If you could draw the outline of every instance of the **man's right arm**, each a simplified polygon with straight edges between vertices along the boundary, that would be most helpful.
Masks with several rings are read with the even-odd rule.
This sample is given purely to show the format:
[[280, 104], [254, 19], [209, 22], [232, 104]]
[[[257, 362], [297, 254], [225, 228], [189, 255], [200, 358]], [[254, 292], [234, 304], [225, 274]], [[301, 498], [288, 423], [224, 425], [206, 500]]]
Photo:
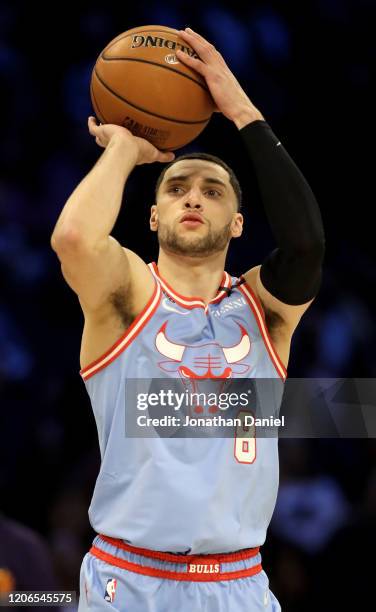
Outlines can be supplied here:
[[160, 152], [146, 140], [135, 137], [125, 128], [109, 124], [97, 126], [93, 118], [89, 118], [89, 131], [96, 139], [97, 144], [106, 149], [93, 168], [75, 189], [67, 201], [55, 227], [50, 243], [58, 256], [61, 263], [63, 275], [70, 286], [78, 295], [85, 317], [85, 323], [95, 330], [95, 321], [101, 322], [105, 319], [118, 316], [111, 306], [111, 296], [116, 296], [117, 305], [121, 302], [135, 317], [151, 296], [154, 286], [154, 282], [147, 266], [135, 253], [124, 248], [110, 235], [120, 210], [125, 183], [135, 165], [157, 161], [171, 161], [173, 154]]

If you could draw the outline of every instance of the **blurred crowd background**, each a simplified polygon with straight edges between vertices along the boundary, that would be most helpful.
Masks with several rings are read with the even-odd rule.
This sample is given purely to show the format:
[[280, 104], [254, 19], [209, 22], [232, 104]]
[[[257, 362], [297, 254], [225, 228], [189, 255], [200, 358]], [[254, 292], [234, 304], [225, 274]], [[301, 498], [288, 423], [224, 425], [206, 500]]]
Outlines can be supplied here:
[[[83, 320], [77, 299], [61, 278], [59, 262], [49, 246], [50, 235], [66, 199], [102, 153], [88, 133], [87, 118], [92, 113], [89, 92], [91, 70], [100, 51], [118, 34], [137, 25], [156, 24], [179, 28], [190, 26], [214, 43], [310, 183], [321, 208], [326, 234], [327, 247], [321, 292], [294, 334], [289, 369], [289, 377], [375, 377], [376, 365], [374, 312], [376, 305], [375, 233], [372, 218], [374, 203], [374, 153], [368, 154], [373, 140], [374, 108], [371, 95], [376, 51], [374, 33], [376, 2], [371, 0], [334, 0], [226, 2], [210, 1], [102, 4], [98, 2], [42, 5], [4, 0], [0, 6], [0, 283], [0, 590], [56, 588], [78, 591], [79, 565], [94, 535], [88, 522], [87, 511], [99, 466], [99, 451], [94, 420], [79, 370], [79, 346]], [[374, 439], [281, 440], [281, 483], [277, 504], [264, 549], [264, 566], [284, 611], [362, 609], [371, 599], [371, 565], [364, 559], [375, 538], [376, 496], [376, 447]], [[261, 262], [275, 246], [236, 127], [217, 114], [199, 138], [179, 152], [206, 151], [222, 157], [236, 172], [244, 190], [245, 233], [230, 249], [227, 270], [236, 275]], [[157, 243], [148, 231], [148, 214], [160, 166], [137, 167], [125, 188], [125, 202], [113, 234], [147, 261], [157, 258]]]

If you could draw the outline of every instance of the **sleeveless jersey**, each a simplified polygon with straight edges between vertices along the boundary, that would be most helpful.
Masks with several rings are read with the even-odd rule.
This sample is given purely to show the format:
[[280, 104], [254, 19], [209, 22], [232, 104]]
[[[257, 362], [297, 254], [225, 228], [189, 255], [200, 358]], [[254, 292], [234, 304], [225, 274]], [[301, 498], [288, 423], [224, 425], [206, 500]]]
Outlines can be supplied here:
[[274, 349], [266, 326], [262, 308], [252, 290], [246, 283], [235, 286], [237, 279], [224, 272], [221, 286], [232, 291], [221, 290], [207, 305], [199, 298], [181, 296], [161, 277], [156, 264], [152, 262], [149, 266], [155, 279], [154, 293], [146, 306], [119, 340], [101, 357], [81, 371], [91, 402], [98, 431], [101, 459], [101, 465], [89, 510], [90, 523], [96, 532], [121, 539], [135, 546], [174, 553], [208, 554], [233, 551], [263, 545], [276, 500], [278, 485], [278, 440], [276, 436], [252, 439], [245, 444], [231, 437], [206, 438], [142, 437], [125, 437], [126, 411], [136, 410], [134, 403], [126, 401], [127, 383], [131, 379], [183, 379], [197, 386], [204, 377], [217, 380], [279, 378], [280, 393], [274, 393], [266, 401], [272, 403], [265, 412], [278, 414], [286, 371]]

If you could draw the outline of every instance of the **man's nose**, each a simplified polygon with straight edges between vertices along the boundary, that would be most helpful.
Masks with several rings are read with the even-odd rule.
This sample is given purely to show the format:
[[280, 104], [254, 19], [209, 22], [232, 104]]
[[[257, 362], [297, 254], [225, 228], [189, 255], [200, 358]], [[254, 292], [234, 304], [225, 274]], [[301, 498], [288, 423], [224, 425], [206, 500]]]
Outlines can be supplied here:
[[186, 195], [186, 199], [184, 203], [184, 207], [187, 208], [200, 209], [202, 208], [201, 197], [200, 193], [195, 190], [196, 191], [191, 191]]
[[202, 204], [196, 201], [195, 203], [191, 203], [191, 201], [187, 201], [184, 203], [184, 207], [190, 209], [188, 208], [197, 209], [203, 209]]

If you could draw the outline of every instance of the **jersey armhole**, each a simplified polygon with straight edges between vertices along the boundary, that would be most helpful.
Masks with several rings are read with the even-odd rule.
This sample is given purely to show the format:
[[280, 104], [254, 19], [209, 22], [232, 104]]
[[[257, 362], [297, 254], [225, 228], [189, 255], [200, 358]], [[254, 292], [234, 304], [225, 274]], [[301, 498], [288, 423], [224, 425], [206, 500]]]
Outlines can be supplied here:
[[[248, 283], [245, 280], [238, 288], [244, 296], [254, 315], [266, 348], [277, 372], [281, 379], [285, 381], [287, 377], [287, 371], [278, 354], [274, 346], [267, 328], [265, 318], [264, 312], [258, 297], [257, 297]], [[241, 277], [242, 280], [245, 277]]]
[[152, 295], [142, 311], [136, 317], [132, 323], [118, 340], [101, 356], [84, 368], [80, 370], [80, 374], [84, 381], [88, 380], [92, 376], [107, 366], [117, 358], [130, 344], [134, 340], [153, 315], [158, 306], [161, 295], [161, 289], [157, 280], [153, 276], [155, 283], [155, 287]]

